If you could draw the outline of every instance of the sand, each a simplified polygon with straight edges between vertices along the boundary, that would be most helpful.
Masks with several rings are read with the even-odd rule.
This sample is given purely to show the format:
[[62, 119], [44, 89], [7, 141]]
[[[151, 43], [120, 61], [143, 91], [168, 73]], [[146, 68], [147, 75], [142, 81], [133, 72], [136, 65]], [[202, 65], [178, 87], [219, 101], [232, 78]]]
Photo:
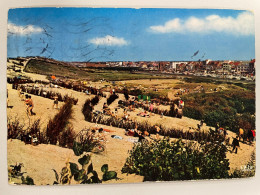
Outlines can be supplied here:
[[[41, 185], [52, 184], [55, 179], [53, 168], [59, 172], [64, 165], [66, 161], [69, 157], [70, 162], [77, 162], [78, 158], [71, 149], [67, 149], [52, 145], [41, 144], [37, 146], [28, 145], [18, 140], [8, 140], [8, 166], [13, 165], [16, 163], [23, 163], [24, 165], [23, 171], [34, 179], [35, 184]], [[107, 142], [106, 145], [106, 151], [101, 154], [92, 154], [92, 161], [95, 169], [101, 177], [101, 173], [100, 169], [103, 164], [109, 164], [109, 170], [117, 171], [120, 180], [112, 180], [105, 183], [126, 183], [143, 182], [143, 176], [121, 174], [121, 170], [128, 156], [129, 156], [128, 151], [132, 149], [133, 143], [128, 141], [128, 137], [124, 135], [124, 129], [101, 125], [99, 126], [115, 131], [111, 133], [106, 133]], [[79, 99], [78, 104], [73, 107], [73, 118], [69, 121], [73, 126], [76, 133], [80, 132], [83, 128], [87, 128], [95, 126], [95, 124], [85, 121], [81, 109], [86, 99], [93, 97], [93, 95], [89, 95], [71, 90], [62, 88], [56, 89], [55, 90], [64, 94], [68, 94]], [[188, 129], [190, 126], [196, 128], [199, 121], [185, 117], [181, 119], [168, 117], [164, 117], [162, 118], [158, 115], [151, 116], [150, 118], [144, 118], [136, 115], [138, 111], [130, 112], [130, 118], [140, 121], [146, 120], [152, 124], [160, 123], [169, 128], [174, 127], [180, 129]], [[30, 123], [39, 118], [41, 119], [41, 131], [45, 130], [49, 119], [53, 117], [58, 111], [57, 109], [52, 109], [53, 101], [42, 97], [31, 95], [35, 105], [34, 111], [36, 115], [30, 117]], [[26, 108], [23, 101], [21, 101], [16, 90], [11, 89], [11, 85], [7, 85], [9, 96], [9, 105], [14, 107], [12, 109], [8, 108], [7, 111], [8, 116], [16, 117], [28, 127], [29, 123], [29, 119], [26, 113]], [[227, 156], [230, 162], [230, 166], [233, 171], [236, 168], [240, 169], [241, 165], [246, 165], [250, 158], [251, 153], [255, 150], [255, 146], [250, 146], [245, 144], [241, 144], [241, 150], [236, 154], [228, 152]], [[117, 103], [120, 99], [124, 99], [123, 94], [120, 94], [118, 99], [109, 106], [112, 110], [117, 107]], [[104, 102], [106, 102], [106, 98], [102, 98], [97, 106], [95, 106], [95, 110], [101, 110]], [[111, 138], [111, 135], [117, 135], [123, 138], [123, 140]], [[233, 137], [235, 134], [230, 131], [228, 137]], [[119, 114], [122, 114], [122, 109], [119, 109]], [[204, 126], [203, 128], [206, 130], [210, 127]], [[63, 103], [58, 103], [60, 107]]]

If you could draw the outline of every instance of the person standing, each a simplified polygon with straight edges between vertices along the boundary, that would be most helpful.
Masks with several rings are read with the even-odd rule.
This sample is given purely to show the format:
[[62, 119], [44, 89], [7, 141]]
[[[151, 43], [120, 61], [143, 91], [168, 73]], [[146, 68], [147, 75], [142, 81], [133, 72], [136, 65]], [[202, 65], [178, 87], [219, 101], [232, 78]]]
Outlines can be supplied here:
[[237, 154], [237, 150], [239, 146], [240, 148], [239, 143], [238, 137], [239, 138], [237, 135], [235, 139], [234, 137], [232, 144], [233, 148], [232, 153], [235, 149], [235, 153]]
[[53, 109], [55, 106], [57, 110], [58, 108], [58, 96], [56, 94], [54, 98]]
[[150, 112], [153, 112], [154, 105], [152, 104], [154, 103], [151, 103], [149, 108]]
[[156, 138], [158, 141], [159, 137], [159, 134], [161, 130], [159, 126], [155, 125], [154, 128], [155, 126], [156, 134]]
[[32, 101], [30, 94], [28, 97], [28, 105], [27, 110], [30, 116], [33, 115], [34, 115], [36, 114], [32, 111], [34, 107], [33, 99]]
[[239, 142], [242, 137], [244, 142], [244, 131], [241, 127], [239, 130]]

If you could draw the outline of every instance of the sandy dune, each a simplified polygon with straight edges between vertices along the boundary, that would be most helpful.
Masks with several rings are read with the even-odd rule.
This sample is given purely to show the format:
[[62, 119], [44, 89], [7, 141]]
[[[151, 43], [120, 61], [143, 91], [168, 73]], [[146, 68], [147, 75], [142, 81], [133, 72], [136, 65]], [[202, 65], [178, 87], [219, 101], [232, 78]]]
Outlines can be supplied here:
[[[68, 157], [71, 162], [77, 162], [78, 157], [74, 155], [72, 150], [52, 145], [41, 144], [37, 146], [27, 145], [18, 140], [8, 140], [8, 166], [17, 163], [24, 163], [24, 171], [33, 178], [36, 184], [52, 184], [55, 179], [53, 171], [50, 169], [55, 169], [59, 172], [64, 165]], [[106, 163], [109, 165], [109, 169], [117, 172], [120, 180], [113, 180], [108, 182], [113, 183], [141, 182], [144, 178], [140, 176], [121, 174], [121, 169], [128, 155], [128, 151], [132, 149], [133, 143], [129, 141], [129, 137], [125, 136], [123, 129], [101, 125], [100, 126], [114, 131], [116, 132], [106, 133], [107, 142], [106, 145], [106, 151], [102, 154], [97, 155], [95, 154], [92, 155], [92, 160], [94, 167], [101, 176], [100, 167]], [[95, 126], [95, 124], [85, 121], [81, 109], [86, 99], [93, 97], [93, 96], [67, 89], [60, 88], [58, 89], [52, 89], [62, 93], [71, 95], [79, 100], [77, 105], [73, 106], [73, 119], [69, 120], [73, 126], [76, 133], [85, 127], [89, 128]], [[42, 97], [31, 95], [35, 105], [34, 111], [36, 115], [30, 117], [30, 123], [38, 118], [41, 118], [41, 130], [44, 131], [49, 119], [53, 117], [58, 111], [57, 109], [52, 109], [53, 101]], [[16, 117], [28, 127], [29, 123], [29, 119], [25, 110], [26, 108], [23, 101], [18, 96], [18, 91], [11, 89], [11, 85], [8, 85], [9, 101], [9, 105], [14, 107], [12, 109], [8, 108], [7, 111], [8, 116]], [[160, 118], [160, 115], [155, 115], [145, 119], [152, 124], [160, 123], [168, 127], [173, 127], [181, 129], [186, 129], [190, 127], [196, 127], [199, 121], [183, 117], [182, 119], [167, 117]], [[241, 144], [241, 150], [238, 151], [238, 154], [232, 154], [228, 152], [227, 156], [230, 161], [230, 166], [232, 170], [235, 168], [239, 168], [250, 160], [251, 153], [255, 150], [255, 146], [250, 146], [245, 144]], [[145, 118], [135, 115], [139, 112], [137, 110], [134, 112], [130, 112], [130, 117], [139, 121], [143, 121]], [[125, 98], [120, 93], [120, 97], [109, 106], [112, 110], [117, 107], [118, 100]], [[103, 103], [107, 101], [103, 97], [95, 108], [97, 110], [102, 110]], [[123, 140], [111, 138], [111, 135], [117, 135], [122, 137]], [[119, 108], [119, 115], [122, 115], [123, 110]], [[234, 136], [234, 133], [228, 132], [230, 137]], [[204, 126], [203, 128], [207, 129], [210, 127]], [[59, 106], [63, 105], [59, 102]]]

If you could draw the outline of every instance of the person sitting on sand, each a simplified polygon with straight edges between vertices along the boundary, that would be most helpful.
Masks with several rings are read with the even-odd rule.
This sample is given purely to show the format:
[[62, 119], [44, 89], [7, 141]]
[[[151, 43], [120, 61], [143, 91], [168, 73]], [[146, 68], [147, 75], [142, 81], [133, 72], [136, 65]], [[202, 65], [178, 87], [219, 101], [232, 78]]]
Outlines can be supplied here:
[[31, 144], [35, 146], [36, 145], [38, 145], [38, 139], [36, 135], [34, 133], [31, 140]]
[[129, 120], [129, 114], [126, 112], [125, 111], [123, 118], [125, 120]]
[[93, 132], [94, 131], [95, 132], [101, 129], [103, 129], [103, 131], [111, 133], [109, 132], [115, 132], [115, 131], [108, 129], [103, 128], [101, 127], [97, 124], [98, 125], [94, 125], [96, 126], [91, 128]]
[[97, 136], [99, 141], [106, 142], [106, 139], [104, 133], [103, 128], [100, 128], [98, 131], [98, 135]]
[[91, 132], [91, 140], [97, 140], [98, 138], [96, 134], [96, 130], [94, 129], [92, 129]]
[[145, 117], [150, 117], [149, 113], [145, 110], [144, 112], [141, 112], [137, 114], [138, 116]]
[[105, 102], [103, 105], [103, 113], [105, 114], [108, 110], [109, 108], [107, 104]]
[[134, 136], [134, 129], [126, 129], [125, 131], [125, 135], [128, 136]]
[[55, 106], [57, 110], [58, 108], [58, 96], [56, 94], [54, 98], [53, 107], [52, 105], [53, 109]]
[[[138, 142], [140, 142], [145, 139], [146, 136], [149, 136], [149, 133], [146, 131], [142, 132], [138, 130], [137, 129], [136, 127], [134, 130], [134, 135], [132, 136], [137, 137], [138, 137]], [[131, 132], [132, 134], [132, 129]]]
[[156, 139], [160, 139], [159, 138], [160, 127], [155, 125], [154, 128], [155, 126], [156, 132]]

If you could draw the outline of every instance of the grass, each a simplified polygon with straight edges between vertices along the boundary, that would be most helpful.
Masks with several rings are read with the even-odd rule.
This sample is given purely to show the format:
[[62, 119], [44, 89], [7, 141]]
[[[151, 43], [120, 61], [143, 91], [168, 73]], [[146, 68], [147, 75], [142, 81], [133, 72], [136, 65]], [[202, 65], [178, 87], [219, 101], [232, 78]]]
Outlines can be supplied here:
[[65, 77], [75, 79], [84, 79], [88, 80], [97, 81], [103, 79], [111, 81], [124, 80], [140, 79], [161, 78], [165, 78], [165, 76], [156, 75], [145, 73], [126, 71], [109, 70], [95, 69], [86, 69], [74, 67], [61, 62], [60, 64], [48, 62], [43, 60], [35, 59], [31, 59], [27, 64], [26, 69], [25, 67], [25, 72], [35, 73], [45, 75], [54, 75], [57, 77]]

